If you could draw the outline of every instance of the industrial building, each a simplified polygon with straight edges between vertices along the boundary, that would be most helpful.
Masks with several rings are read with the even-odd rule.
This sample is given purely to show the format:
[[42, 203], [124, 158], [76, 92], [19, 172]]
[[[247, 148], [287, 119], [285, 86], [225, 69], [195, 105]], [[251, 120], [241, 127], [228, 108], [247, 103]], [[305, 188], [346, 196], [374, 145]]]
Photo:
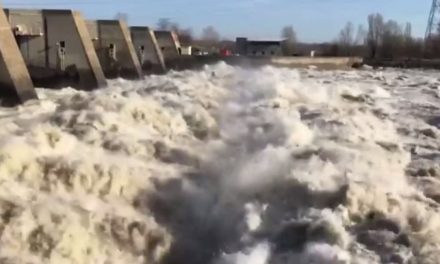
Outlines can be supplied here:
[[69, 10], [36, 10], [14, 9], [5, 9], [6, 13], [22, 55], [32, 78], [36, 85], [46, 87], [60, 87], [71, 86], [77, 88], [89, 90], [95, 88], [106, 85], [107, 84], [85, 23], [80, 13]]
[[180, 57], [181, 53], [181, 47], [176, 33], [171, 31], [154, 31], [155, 36], [157, 40], [159, 47], [163, 55], [165, 62], [168, 65], [172, 65], [174, 61], [178, 59]]
[[137, 26], [130, 28], [131, 38], [143, 70], [147, 73], [163, 73], [166, 71], [166, 67], [163, 55], [161, 50], [159, 47], [158, 42], [154, 33], [153, 30], [148, 27]]
[[141, 65], [132, 41], [129, 29], [125, 22], [121, 20], [98, 20], [94, 21], [87, 21], [87, 26], [102, 68], [106, 77], [111, 78], [124, 77], [122, 78], [132, 79], [141, 78], [143, 75]]
[[37, 99], [37, 95], [35, 91], [29, 74], [24, 61], [11, 30], [11, 29], [4, 12], [0, 7], [0, 96], [3, 104], [10, 103], [14, 104], [18, 103], [22, 103], [28, 100]]
[[285, 42], [284, 40], [249, 40], [246, 38], [236, 38], [236, 51], [239, 55], [246, 56], [283, 56], [283, 46]]

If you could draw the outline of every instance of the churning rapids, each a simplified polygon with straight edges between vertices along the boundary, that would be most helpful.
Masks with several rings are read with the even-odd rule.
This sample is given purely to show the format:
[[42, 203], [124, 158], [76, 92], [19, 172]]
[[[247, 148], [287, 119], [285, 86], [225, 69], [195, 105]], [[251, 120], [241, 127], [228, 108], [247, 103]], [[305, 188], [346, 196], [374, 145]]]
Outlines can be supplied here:
[[440, 263], [440, 117], [440, 79], [435, 71], [389, 70], [330, 71], [278, 69], [270, 67], [247, 69], [218, 64], [199, 71], [172, 72], [163, 76], [151, 76], [142, 81], [114, 80], [107, 88], [92, 92], [70, 90], [38, 90], [41, 100], [13, 109], [0, 109], [0, 263], [103, 263], [187, 264], [394, 263]]

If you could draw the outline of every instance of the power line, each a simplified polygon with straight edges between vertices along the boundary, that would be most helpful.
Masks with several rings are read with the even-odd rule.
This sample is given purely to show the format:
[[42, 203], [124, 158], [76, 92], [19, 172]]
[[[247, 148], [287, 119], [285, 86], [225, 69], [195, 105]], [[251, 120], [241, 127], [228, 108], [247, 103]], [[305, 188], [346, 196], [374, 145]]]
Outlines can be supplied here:
[[440, 0], [433, 0], [431, 9], [429, 14], [428, 23], [425, 35], [425, 38], [428, 39], [435, 33], [440, 29]]

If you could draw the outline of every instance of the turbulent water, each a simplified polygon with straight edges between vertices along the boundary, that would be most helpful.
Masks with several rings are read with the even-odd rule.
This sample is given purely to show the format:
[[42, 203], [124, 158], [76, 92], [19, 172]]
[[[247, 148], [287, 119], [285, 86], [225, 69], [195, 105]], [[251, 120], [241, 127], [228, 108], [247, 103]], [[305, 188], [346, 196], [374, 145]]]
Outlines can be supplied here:
[[13, 109], [0, 109], [0, 263], [125, 263], [182, 264], [381, 263], [440, 263], [440, 153], [440, 80], [437, 72], [401, 70], [328, 71], [279, 69], [269, 67], [246, 69], [217, 64], [200, 71], [172, 72], [163, 76], [152, 76], [136, 83], [117, 79], [104, 89], [92, 92], [70, 90], [38, 90], [41, 100]]

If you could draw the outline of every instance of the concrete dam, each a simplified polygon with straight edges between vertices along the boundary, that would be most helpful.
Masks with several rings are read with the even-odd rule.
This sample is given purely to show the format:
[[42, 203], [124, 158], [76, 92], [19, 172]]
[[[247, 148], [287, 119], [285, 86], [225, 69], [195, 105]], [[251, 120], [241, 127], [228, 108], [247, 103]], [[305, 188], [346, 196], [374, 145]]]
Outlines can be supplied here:
[[269, 64], [284, 67], [300, 67], [314, 65], [333, 66], [338, 67], [350, 65], [359, 60], [348, 58], [299, 58], [278, 56], [261, 58], [250, 56], [233, 56], [229, 57], [211, 56], [198, 56], [182, 55], [182, 49], [178, 36], [175, 32], [154, 30], [146, 26], [137, 26], [129, 27], [124, 21], [114, 20], [86, 20], [79, 12], [68, 10], [0, 9], [0, 44], [0, 81], [1, 87], [0, 94], [7, 104], [15, 104], [38, 98], [33, 86], [51, 88], [71, 87], [82, 90], [91, 90], [101, 87], [105, 87], [108, 79], [120, 78], [129, 79], [141, 79], [146, 74], [159, 74], [164, 73], [169, 69], [182, 70], [195, 68], [222, 60], [229, 64], [245, 66], [257, 66]]

